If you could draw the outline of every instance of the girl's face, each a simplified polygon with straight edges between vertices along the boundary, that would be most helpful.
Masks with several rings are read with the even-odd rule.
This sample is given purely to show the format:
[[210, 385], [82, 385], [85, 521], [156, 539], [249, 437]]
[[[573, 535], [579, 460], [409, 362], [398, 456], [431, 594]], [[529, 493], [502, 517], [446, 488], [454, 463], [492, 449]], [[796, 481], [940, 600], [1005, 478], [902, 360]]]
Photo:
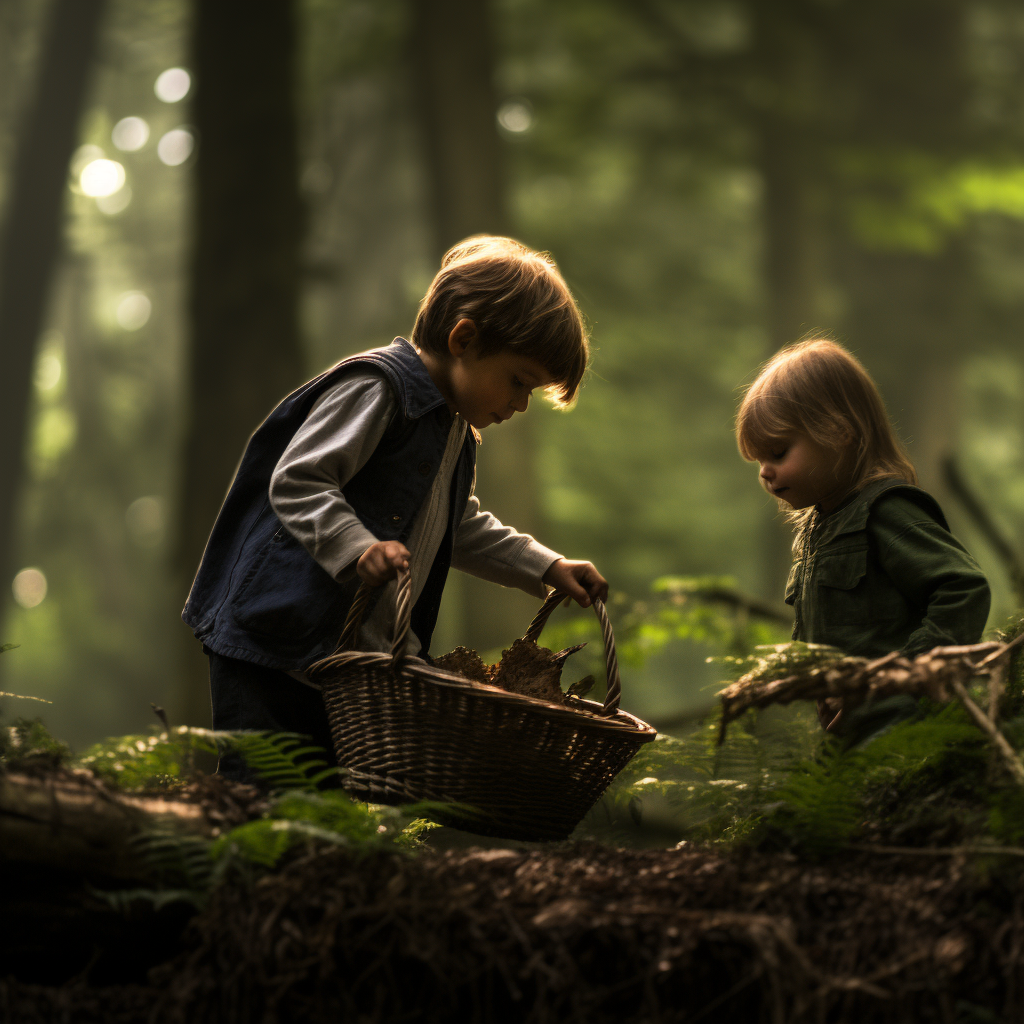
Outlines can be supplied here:
[[849, 482], [844, 451], [828, 448], [816, 442], [806, 434], [797, 432], [776, 440], [771, 447], [758, 458], [760, 479], [765, 489], [797, 510], [818, 506], [825, 512], [830, 511], [847, 493]]

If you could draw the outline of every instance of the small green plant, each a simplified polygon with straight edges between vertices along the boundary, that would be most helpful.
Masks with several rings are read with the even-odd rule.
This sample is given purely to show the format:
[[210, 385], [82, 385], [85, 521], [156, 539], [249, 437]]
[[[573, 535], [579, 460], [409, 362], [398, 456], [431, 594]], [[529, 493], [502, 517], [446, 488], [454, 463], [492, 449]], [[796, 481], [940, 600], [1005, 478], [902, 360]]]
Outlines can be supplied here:
[[57, 769], [68, 763], [71, 758], [71, 751], [66, 745], [52, 736], [40, 718], [17, 718], [11, 726], [0, 729], [0, 765], [10, 769], [28, 768]]

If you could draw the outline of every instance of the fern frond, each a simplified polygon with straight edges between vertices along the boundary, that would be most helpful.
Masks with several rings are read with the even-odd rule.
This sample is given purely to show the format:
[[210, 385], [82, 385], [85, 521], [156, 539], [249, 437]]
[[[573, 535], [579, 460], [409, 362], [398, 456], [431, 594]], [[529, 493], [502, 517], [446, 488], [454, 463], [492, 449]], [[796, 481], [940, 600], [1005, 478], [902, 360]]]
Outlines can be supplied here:
[[272, 733], [246, 732], [229, 734], [224, 741], [244, 759], [247, 765], [274, 789], [315, 790], [324, 780], [339, 773], [340, 769], [330, 765], [322, 748], [309, 745], [307, 737], [296, 733]]

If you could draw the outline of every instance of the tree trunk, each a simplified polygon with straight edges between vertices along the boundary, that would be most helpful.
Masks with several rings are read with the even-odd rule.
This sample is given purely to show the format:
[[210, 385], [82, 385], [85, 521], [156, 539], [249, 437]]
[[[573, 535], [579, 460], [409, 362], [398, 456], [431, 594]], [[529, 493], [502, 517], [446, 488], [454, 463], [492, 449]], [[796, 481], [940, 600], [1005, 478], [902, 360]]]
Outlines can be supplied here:
[[[485, 0], [412, 0], [411, 62], [415, 102], [425, 159], [428, 209], [437, 259], [455, 242], [476, 233], [504, 233], [508, 230], [502, 150], [496, 122], [497, 101], [494, 84], [495, 55], [490, 21], [491, 5]], [[520, 531], [536, 533], [541, 526], [533, 423], [519, 414], [503, 427], [485, 430], [478, 458], [477, 492], [484, 508]], [[507, 644], [525, 629], [535, 611], [536, 599], [461, 574], [449, 576], [447, 609], [458, 608], [441, 632], [457, 636], [460, 642], [484, 651]]]
[[[195, 185], [191, 279], [191, 339], [188, 374], [188, 415], [184, 441], [175, 566], [183, 604], [208, 536], [249, 436], [281, 398], [304, 379], [298, 319], [302, 214], [298, 190], [295, 94], [295, 17], [293, 3], [278, 0], [242, 5], [224, 0], [197, 0], [194, 6], [193, 65], [198, 84], [192, 111], [199, 138]], [[209, 719], [208, 672], [197, 642], [184, 638], [182, 691], [176, 712], [180, 720], [199, 725]]]
[[54, 0], [38, 66], [35, 94], [21, 123], [0, 250], [0, 383], [0, 584], [5, 586], [13, 567], [16, 508], [22, 471], [36, 342], [45, 319], [51, 280], [61, 244], [61, 228], [68, 165], [78, 137], [78, 124], [104, 5], [103, 0]]
[[[819, 43], [808, 36], [793, 5], [768, 4], [762, 1], [753, 5], [753, 64], [762, 100], [754, 117], [755, 156], [762, 183], [762, 276], [765, 292], [765, 320], [771, 353], [821, 326], [818, 320], [823, 272], [818, 241], [820, 229], [816, 216], [816, 171], [820, 158], [814, 142], [814, 51]], [[764, 596], [776, 601], [783, 592], [791, 561], [792, 532], [775, 500], [766, 496], [762, 533], [762, 587]]]
[[[943, 457], [956, 449], [960, 409], [957, 381], [968, 332], [974, 279], [964, 238], [936, 236], [934, 247], [917, 249], [897, 242], [887, 246], [849, 231], [839, 240], [844, 288], [849, 296], [848, 339], [877, 377], [890, 412], [907, 444], [924, 488], [941, 494], [944, 488], [941, 466]], [[896, 3], [878, 1], [849, 11], [834, 40], [831, 64], [849, 92], [858, 97], [858, 116], [849, 143], [868, 155], [881, 174], [860, 186], [865, 192], [846, 196], [846, 202], [892, 196], [892, 154], [935, 162], [959, 158], [978, 145], [969, 130], [970, 91], [967, 80], [966, 7], [958, 0], [902, 0]], [[907, 191], [915, 182], [896, 179]]]

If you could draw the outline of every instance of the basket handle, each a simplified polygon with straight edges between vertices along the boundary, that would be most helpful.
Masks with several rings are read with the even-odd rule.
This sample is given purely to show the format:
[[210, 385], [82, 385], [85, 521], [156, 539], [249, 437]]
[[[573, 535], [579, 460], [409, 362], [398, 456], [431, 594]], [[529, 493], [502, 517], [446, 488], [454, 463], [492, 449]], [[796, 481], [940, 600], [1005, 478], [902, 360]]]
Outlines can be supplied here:
[[[601, 626], [604, 645], [606, 665], [606, 695], [600, 715], [611, 717], [617, 713], [621, 695], [621, 684], [614, 639], [612, 627], [603, 602], [595, 598], [592, 602], [592, 606]], [[534, 618], [523, 638], [536, 642], [551, 613], [568, 595], [554, 590], [548, 597]]]
[[[412, 605], [411, 596], [411, 576], [407, 569], [398, 571], [397, 575], [396, 614], [391, 654], [396, 663], [396, 669], [400, 669], [404, 656], [406, 643], [410, 627]], [[364, 581], [357, 590], [345, 620], [335, 653], [345, 650], [354, 649], [356, 636], [366, 610], [374, 593], [378, 588]]]

